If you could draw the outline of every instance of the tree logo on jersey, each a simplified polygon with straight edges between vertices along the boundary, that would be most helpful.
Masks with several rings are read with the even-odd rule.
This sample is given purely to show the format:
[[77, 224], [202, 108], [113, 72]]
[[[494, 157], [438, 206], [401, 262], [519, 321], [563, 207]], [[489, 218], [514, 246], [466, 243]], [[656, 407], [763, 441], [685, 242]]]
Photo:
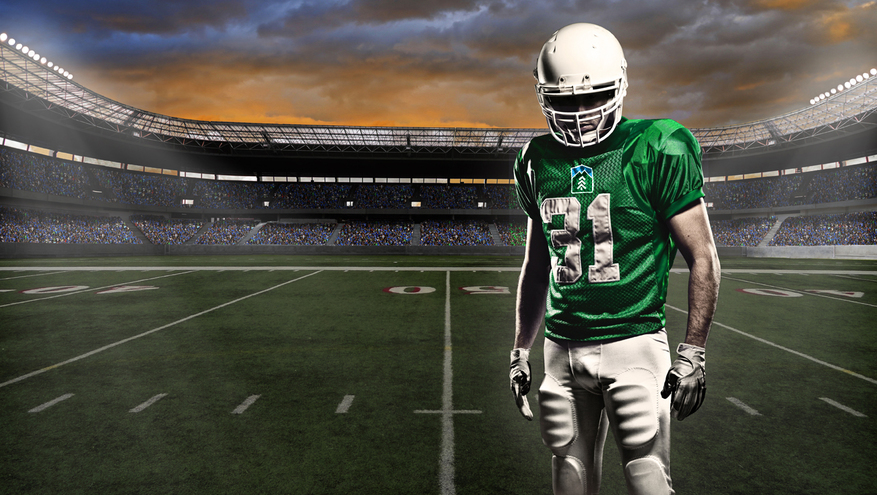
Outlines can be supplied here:
[[584, 165], [581, 165], [571, 168], [571, 194], [579, 194], [592, 193], [594, 189], [593, 176], [593, 169]]

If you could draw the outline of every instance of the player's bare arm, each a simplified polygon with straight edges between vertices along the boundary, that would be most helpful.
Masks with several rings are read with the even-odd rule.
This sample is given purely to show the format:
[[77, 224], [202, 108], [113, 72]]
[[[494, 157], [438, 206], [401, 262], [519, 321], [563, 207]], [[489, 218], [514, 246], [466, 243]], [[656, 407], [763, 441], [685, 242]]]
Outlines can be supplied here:
[[705, 346], [716, 307], [720, 280], [720, 266], [705, 206], [701, 198], [668, 220], [671, 234], [688, 265], [690, 273], [688, 292], [689, 310], [685, 342], [677, 347], [677, 357], [667, 375], [661, 397], [671, 397], [671, 415], [682, 420], [697, 411], [703, 403], [706, 391], [705, 370]]
[[690, 271], [688, 294], [689, 315], [685, 343], [694, 346], [705, 348], [710, 328], [716, 308], [720, 281], [720, 265], [705, 205], [701, 199], [668, 220], [668, 224], [674, 240], [687, 263]]
[[546, 311], [546, 300], [549, 282], [550, 258], [547, 243], [539, 225], [534, 225], [533, 219], [529, 219], [527, 233], [525, 256], [519, 281], [516, 304], [516, 328], [514, 348], [524, 348], [529, 349], [533, 345]]
[[539, 227], [530, 219], [528, 223], [528, 229], [525, 256], [519, 281], [516, 305], [516, 327], [514, 347], [512, 351], [509, 375], [511, 389], [517, 406], [524, 417], [529, 420], [534, 418], [525, 395], [529, 392], [532, 379], [532, 373], [529, 363], [529, 352], [537, 335], [546, 311], [546, 302], [549, 280], [550, 259], [546, 241]]

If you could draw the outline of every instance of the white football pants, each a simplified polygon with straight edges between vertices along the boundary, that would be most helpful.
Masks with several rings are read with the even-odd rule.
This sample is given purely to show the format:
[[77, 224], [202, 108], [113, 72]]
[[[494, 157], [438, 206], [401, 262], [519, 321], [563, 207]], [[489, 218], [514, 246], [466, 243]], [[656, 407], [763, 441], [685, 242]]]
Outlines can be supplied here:
[[659, 395], [671, 362], [666, 332], [662, 330], [654, 333], [601, 343], [565, 341], [546, 339], [544, 346], [545, 378], [539, 389], [540, 419], [543, 442], [552, 450], [552, 475], [555, 495], [592, 495], [598, 493], [601, 481], [603, 449], [608, 429], [612, 427], [621, 455], [628, 492], [635, 495], [673, 494], [669, 469], [670, 437], [669, 401]]

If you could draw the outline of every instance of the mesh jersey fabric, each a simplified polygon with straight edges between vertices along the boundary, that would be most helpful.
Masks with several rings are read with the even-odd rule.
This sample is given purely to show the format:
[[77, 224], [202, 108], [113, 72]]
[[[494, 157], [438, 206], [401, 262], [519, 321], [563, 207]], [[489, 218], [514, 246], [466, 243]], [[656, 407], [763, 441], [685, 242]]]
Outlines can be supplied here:
[[562, 339], [588, 341], [620, 338], [652, 332], [665, 327], [664, 309], [669, 272], [677, 252], [665, 221], [704, 195], [700, 148], [692, 133], [673, 120], [634, 120], [623, 118], [607, 141], [584, 148], [565, 147], [548, 134], [534, 138], [519, 153], [513, 166], [519, 202], [536, 227], [540, 225], [547, 241], [552, 263], [545, 320], [547, 336]]

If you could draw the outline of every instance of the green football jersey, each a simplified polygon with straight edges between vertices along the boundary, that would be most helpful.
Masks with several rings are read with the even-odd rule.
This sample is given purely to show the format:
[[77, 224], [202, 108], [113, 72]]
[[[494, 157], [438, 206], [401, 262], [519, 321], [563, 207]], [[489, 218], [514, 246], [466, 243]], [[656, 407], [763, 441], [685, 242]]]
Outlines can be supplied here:
[[603, 340], [643, 334], [665, 327], [665, 305], [669, 272], [677, 252], [665, 221], [702, 196], [703, 179], [700, 148], [694, 136], [680, 124], [671, 120], [631, 120], [623, 118], [607, 141], [583, 148], [565, 147], [549, 135], [534, 138], [518, 153], [514, 170], [519, 202], [536, 227], [540, 225], [547, 241], [551, 258], [551, 270], [545, 322], [547, 336], [571, 340]]

